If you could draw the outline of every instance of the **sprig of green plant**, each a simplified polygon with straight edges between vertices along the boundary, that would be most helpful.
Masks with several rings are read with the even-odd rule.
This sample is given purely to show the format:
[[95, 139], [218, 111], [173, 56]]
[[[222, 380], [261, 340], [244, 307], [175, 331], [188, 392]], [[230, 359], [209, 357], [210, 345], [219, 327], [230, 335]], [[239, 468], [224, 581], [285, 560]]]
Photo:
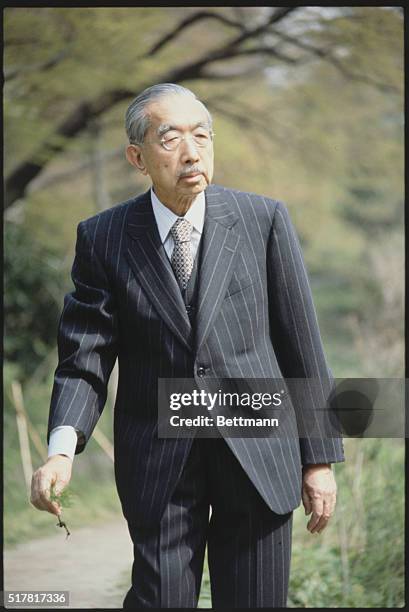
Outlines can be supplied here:
[[[50, 490], [50, 500], [54, 502], [58, 502], [61, 506], [68, 507], [72, 506], [74, 496], [71, 492], [67, 490], [63, 490], [60, 494], [56, 494], [55, 489], [53, 484]], [[70, 534], [70, 532], [65, 522], [61, 520], [61, 512], [58, 516], [58, 522], [56, 526], [63, 528], [65, 528], [66, 532], [66, 540]]]
[[50, 500], [54, 502], [55, 501], [59, 503], [64, 507], [67, 508], [72, 506], [74, 498], [75, 497], [72, 492], [66, 489], [58, 494], [55, 491], [55, 486], [52, 484], [50, 492]]

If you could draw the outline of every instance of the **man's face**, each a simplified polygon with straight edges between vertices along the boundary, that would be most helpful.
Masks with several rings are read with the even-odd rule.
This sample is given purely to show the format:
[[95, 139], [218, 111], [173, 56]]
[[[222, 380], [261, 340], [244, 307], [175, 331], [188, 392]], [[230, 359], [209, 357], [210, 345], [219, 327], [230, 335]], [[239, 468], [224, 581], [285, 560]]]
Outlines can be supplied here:
[[[213, 141], [209, 141], [207, 146], [200, 147], [195, 143], [194, 136], [200, 141], [201, 135], [209, 132], [208, 117], [204, 106], [197, 100], [192, 97], [183, 95], [171, 95], [152, 102], [147, 109], [150, 120], [150, 125], [147, 131], [142, 145], [128, 145], [127, 154], [128, 161], [139, 169], [142, 173], [151, 177], [155, 192], [160, 200], [166, 204], [176, 203], [182, 200], [193, 198], [210, 184], [213, 174]], [[184, 137], [175, 150], [166, 150], [161, 143], [161, 139], [168, 141], [177, 136]]]

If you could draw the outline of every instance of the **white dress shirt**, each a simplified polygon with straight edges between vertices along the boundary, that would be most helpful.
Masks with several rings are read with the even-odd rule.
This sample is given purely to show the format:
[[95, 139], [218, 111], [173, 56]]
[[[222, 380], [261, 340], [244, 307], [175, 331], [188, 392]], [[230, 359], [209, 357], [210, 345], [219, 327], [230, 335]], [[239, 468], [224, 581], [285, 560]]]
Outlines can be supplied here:
[[[174, 247], [174, 241], [170, 229], [179, 217], [163, 204], [159, 200], [151, 188], [151, 200], [156, 222], [162, 243], [170, 260]], [[191, 238], [191, 249], [193, 261], [194, 261], [203, 230], [205, 211], [205, 195], [202, 191], [193, 202], [183, 218], [190, 222], [193, 226]]]
[[[174, 241], [170, 231], [171, 228], [179, 217], [161, 202], [151, 187], [151, 199], [153, 211], [161, 240], [167, 254], [170, 260], [174, 247]], [[48, 448], [48, 457], [58, 454], [63, 454], [69, 457], [73, 460], [78, 437], [77, 430], [71, 426], [58, 426], [51, 431]], [[184, 216], [184, 218], [193, 225], [193, 229], [191, 237], [191, 249], [193, 262], [197, 253], [200, 240], [203, 230], [205, 211], [205, 196], [204, 191], [199, 193]]]

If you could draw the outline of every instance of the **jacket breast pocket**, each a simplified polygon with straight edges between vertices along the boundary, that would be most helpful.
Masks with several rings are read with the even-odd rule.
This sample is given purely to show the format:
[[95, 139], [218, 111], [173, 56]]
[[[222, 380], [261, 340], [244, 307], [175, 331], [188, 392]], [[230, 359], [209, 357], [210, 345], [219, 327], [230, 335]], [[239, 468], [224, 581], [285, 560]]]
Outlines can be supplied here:
[[225, 299], [245, 289], [253, 283], [253, 277], [248, 274], [242, 277], [234, 275], [228, 287], [225, 297]]
[[[237, 278], [233, 278], [229, 286], [222, 304], [222, 311], [225, 322], [228, 325], [232, 324], [235, 330], [234, 335], [235, 348], [240, 352], [240, 342], [244, 342], [245, 347], [249, 348], [253, 344], [255, 336], [259, 323], [259, 312], [260, 304], [258, 304], [259, 292], [259, 283], [254, 281], [252, 276], [249, 275]], [[238, 335], [236, 338], [236, 331]]]

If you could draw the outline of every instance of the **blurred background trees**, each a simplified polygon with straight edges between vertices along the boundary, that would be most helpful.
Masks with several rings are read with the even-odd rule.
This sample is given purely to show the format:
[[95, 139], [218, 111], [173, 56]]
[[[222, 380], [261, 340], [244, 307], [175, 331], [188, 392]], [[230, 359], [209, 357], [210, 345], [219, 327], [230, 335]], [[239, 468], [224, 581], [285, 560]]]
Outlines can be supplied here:
[[[229, 187], [261, 193], [285, 201], [301, 238], [327, 354], [335, 377], [403, 377], [403, 17], [400, 7], [351, 7], [75, 8], [6, 8], [4, 15], [5, 73], [5, 312], [6, 538], [11, 542], [21, 537], [21, 518], [27, 518], [26, 535], [47, 531], [49, 520], [26, 505], [10, 381], [21, 382], [27, 411], [44, 440], [49, 397], [56, 360], [56, 332], [64, 294], [71, 289], [70, 273], [78, 221], [148, 188], [149, 182], [125, 162], [124, 114], [128, 104], [143, 88], [160, 81], [177, 81], [193, 89], [212, 111], [215, 125], [215, 181]], [[301, 512], [296, 513], [292, 605], [313, 606], [401, 605], [403, 594], [403, 448], [400, 440], [346, 440], [347, 463], [336, 466], [340, 492], [339, 509], [331, 531], [318, 541], [308, 537]], [[87, 454], [75, 458], [75, 486], [79, 493], [87, 486], [90, 517], [119, 512], [110, 460], [92, 439]], [[114, 385], [100, 425], [103, 432], [111, 438]], [[321, 576], [323, 565], [329, 570], [319, 585], [312, 576]], [[307, 553], [312, 559], [307, 568], [301, 563]], [[33, 462], [41, 460], [33, 447]]]

